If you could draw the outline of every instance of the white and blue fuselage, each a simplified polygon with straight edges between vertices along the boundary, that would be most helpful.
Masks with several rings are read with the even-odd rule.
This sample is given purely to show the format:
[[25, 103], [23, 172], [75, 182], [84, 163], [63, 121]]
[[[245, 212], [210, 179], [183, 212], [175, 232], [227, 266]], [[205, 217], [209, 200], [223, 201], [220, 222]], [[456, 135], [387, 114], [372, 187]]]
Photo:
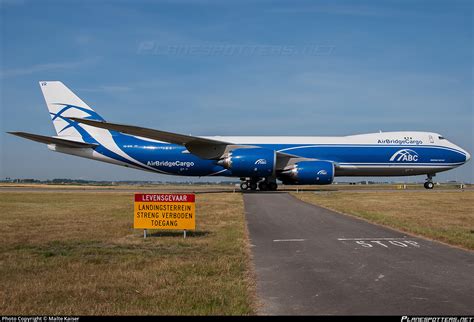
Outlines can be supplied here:
[[[469, 153], [449, 141], [438, 134], [426, 132], [384, 132], [337, 137], [285, 137], [281, 136], [261, 137], [238, 136], [234, 137], [205, 137], [211, 139], [229, 142], [239, 145], [257, 146], [306, 158], [330, 161], [335, 162], [335, 176], [402, 176], [431, 174], [452, 169], [462, 165], [470, 159]], [[118, 132], [109, 131], [112, 142], [108, 144], [104, 142], [94, 149], [89, 148], [84, 150], [61, 148], [51, 144], [50, 148], [57, 151], [95, 159], [138, 169], [171, 175], [194, 176], [235, 176], [231, 171], [218, 164], [218, 160], [206, 160], [192, 154], [183, 146], [122, 134]]]
[[449, 170], [462, 165], [470, 159], [469, 153], [436, 133], [426, 132], [385, 132], [335, 137], [295, 137], [279, 136], [253, 137], [247, 136], [225, 137], [199, 137], [128, 125], [107, 122], [60, 81], [42, 81], [40, 84], [57, 136], [51, 137], [23, 132], [9, 132], [15, 135], [47, 144], [51, 150], [161, 174], [187, 176], [215, 176], [238, 177], [244, 181], [241, 189], [256, 189], [258, 183], [261, 190], [275, 190], [277, 179], [289, 184], [331, 184], [335, 176], [391, 176], [428, 175], [428, 180], [424, 187], [433, 188], [431, 178], [438, 172]]

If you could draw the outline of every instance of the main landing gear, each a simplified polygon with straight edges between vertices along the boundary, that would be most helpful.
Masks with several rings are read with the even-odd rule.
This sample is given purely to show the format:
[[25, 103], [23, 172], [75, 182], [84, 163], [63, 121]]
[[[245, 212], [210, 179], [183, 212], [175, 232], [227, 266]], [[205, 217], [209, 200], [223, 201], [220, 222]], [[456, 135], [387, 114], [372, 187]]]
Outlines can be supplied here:
[[427, 174], [427, 178], [425, 183], [424, 184], [424, 188], [427, 189], [432, 189], [434, 188], [434, 184], [432, 180], [433, 176], [432, 174]]
[[249, 180], [250, 181], [245, 181], [240, 184], [241, 191], [242, 190], [257, 190], [257, 183]]
[[251, 190], [256, 192], [257, 188], [261, 191], [276, 191], [278, 187], [276, 181], [271, 181], [267, 179], [253, 178], [248, 179], [246, 178], [241, 178], [242, 182], [243, 181], [240, 185], [241, 190], [245, 191], [246, 190]]

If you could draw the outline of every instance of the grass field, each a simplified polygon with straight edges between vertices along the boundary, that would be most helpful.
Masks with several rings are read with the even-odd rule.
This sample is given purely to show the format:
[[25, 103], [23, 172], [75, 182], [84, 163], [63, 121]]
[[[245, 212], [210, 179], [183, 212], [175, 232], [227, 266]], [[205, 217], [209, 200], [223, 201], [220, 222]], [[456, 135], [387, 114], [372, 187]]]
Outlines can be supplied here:
[[237, 315], [254, 313], [254, 289], [242, 199], [239, 193], [218, 193], [197, 195], [197, 230], [183, 239], [182, 232], [154, 233], [144, 241], [142, 231], [133, 229], [133, 194], [120, 192], [84, 192], [80, 193], [36, 192], [0, 192], [0, 315], [110, 315], [181, 314], [201, 315], [230, 314]]
[[333, 192], [314, 192], [292, 193], [298, 198], [304, 201], [322, 206], [340, 212], [353, 215], [381, 224], [401, 230], [469, 249], [474, 250], [474, 190], [458, 191], [433, 191], [413, 192], [405, 191], [392, 191], [388, 192], [380, 191], [370, 192], [366, 191], [362, 192], [339, 191]]
[[82, 191], [136, 191], [147, 190], [171, 192], [178, 191], [185, 191], [188, 193], [195, 191], [195, 192], [206, 191], [233, 191], [236, 186], [229, 184], [153, 184], [127, 185], [111, 185], [113, 184], [101, 185], [75, 184], [54, 184], [32, 183], [0, 183], [0, 188], [20, 188], [26, 190], [30, 188], [36, 190], [40, 189], [45, 191], [52, 190], [62, 189]]
[[[144, 241], [142, 230], [133, 230], [133, 190], [141, 190], [130, 186], [119, 187], [125, 191], [106, 191], [92, 187], [79, 191], [59, 192], [60, 186], [34, 190], [0, 191], [0, 315], [147, 315], [175, 314], [188, 315], [242, 315], [255, 313], [255, 289], [241, 193], [219, 193], [233, 187], [203, 187], [175, 187], [180, 190], [208, 191], [213, 193], [197, 194], [197, 230], [184, 240], [181, 232], [154, 232]], [[384, 186], [374, 191], [353, 191], [353, 186], [329, 186], [327, 190], [292, 193], [302, 200], [402, 230], [473, 250], [474, 246], [474, 190], [414, 191], [384, 191]]]

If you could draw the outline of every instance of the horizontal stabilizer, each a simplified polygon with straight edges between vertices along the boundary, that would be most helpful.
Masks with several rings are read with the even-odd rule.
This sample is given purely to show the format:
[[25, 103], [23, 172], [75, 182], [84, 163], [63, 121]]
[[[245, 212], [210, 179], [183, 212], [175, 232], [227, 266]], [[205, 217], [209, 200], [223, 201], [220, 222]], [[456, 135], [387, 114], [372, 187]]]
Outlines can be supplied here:
[[61, 138], [45, 136], [34, 134], [23, 132], [7, 132], [7, 133], [38, 142], [48, 144], [55, 144], [71, 148], [92, 148], [97, 146], [97, 144], [86, 143], [69, 140]]

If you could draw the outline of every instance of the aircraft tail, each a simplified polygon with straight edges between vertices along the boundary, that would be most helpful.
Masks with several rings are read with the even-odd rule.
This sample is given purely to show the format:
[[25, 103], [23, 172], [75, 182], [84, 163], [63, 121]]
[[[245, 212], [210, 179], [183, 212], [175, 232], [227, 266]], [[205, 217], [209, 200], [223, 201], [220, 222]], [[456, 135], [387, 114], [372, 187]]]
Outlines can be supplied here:
[[78, 123], [69, 119], [69, 117], [74, 117], [100, 121], [104, 121], [105, 120], [60, 81], [40, 81], [39, 83], [49, 111], [54, 127], [58, 136], [62, 136], [76, 138], [80, 138], [86, 142], [88, 137], [90, 137], [84, 126], [82, 126]]

